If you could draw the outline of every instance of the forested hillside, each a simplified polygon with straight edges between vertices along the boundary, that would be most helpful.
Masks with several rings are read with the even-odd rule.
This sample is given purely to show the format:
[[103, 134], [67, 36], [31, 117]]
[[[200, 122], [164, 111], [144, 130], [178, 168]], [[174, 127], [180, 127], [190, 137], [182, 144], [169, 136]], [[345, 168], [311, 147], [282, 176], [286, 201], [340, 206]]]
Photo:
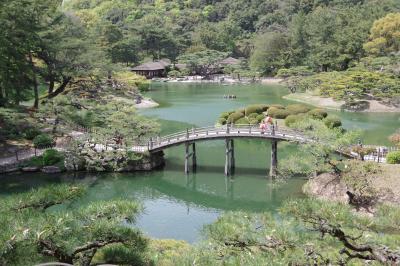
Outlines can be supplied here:
[[156, 59], [167, 57], [174, 61], [179, 55], [201, 51], [207, 49], [228, 52], [233, 56], [248, 58], [251, 69], [265, 74], [276, 73], [278, 68], [297, 66], [308, 66], [318, 71], [337, 70], [344, 70], [362, 57], [370, 53], [377, 53], [370, 41], [370, 30], [375, 20], [383, 17], [387, 14], [400, 11], [400, 2], [395, 0], [304, 0], [300, 1], [288, 0], [219, 0], [179, 0], [175, 1], [159, 0], [152, 1], [104, 0], [66, 0], [64, 6], [82, 20], [86, 26], [97, 32], [110, 47], [108, 51], [113, 61], [134, 64], [148, 57]]

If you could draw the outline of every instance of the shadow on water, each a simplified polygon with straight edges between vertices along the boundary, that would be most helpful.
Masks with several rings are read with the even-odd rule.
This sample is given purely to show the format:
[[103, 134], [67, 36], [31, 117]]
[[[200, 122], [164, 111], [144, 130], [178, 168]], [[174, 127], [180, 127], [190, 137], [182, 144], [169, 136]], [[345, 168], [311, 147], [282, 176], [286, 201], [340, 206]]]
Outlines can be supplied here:
[[[245, 167], [241, 166], [239, 167], [235, 167], [233, 177], [238, 174], [238, 176], [243, 174], [250, 175], [265, 176], [266, 178], [269, 172], [269, 168], [264, 169], [252, 167]], [[195, 170], [196, 173], [200, 173], [219, 174], [219, 175], [224, 173], [224, 165], [217, 166], [215, 165], [207, 165], [201, 164], [203, 165], [197, 165], [196, 169]], [[176, 171], [180, 171], [184, 172], [184, 164], [182, 163], [178, 163], [178, 161], [177, 160], [173, 161], [167, 160], [168, 169], [171, 170]], [[191, 167], [191, 171], [193, 172], [193, 168]]]

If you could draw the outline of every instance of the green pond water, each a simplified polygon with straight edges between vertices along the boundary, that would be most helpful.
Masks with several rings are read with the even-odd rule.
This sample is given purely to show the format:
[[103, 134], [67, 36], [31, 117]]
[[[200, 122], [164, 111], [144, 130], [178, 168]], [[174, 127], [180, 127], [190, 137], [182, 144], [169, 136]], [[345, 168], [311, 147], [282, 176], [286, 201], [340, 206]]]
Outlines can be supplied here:
[[[141, 201], [145, 210], [136, 223], [147, 235], [156, 238], [172, 238], [194, 242], [200, 239], [200, 231], [204, 224], [212, 223], [222, 212], [231, 210], [262, 211], [276, 211], [283, 201], [291, 197], [303, 197], [301, 187], [306, 180], [299, 178], [294, 178], [280, 186], [273, 186], [267, 177], [270, 160], [270, 145], [269, 141], [253, 140], [235, 140], [236, 171], [234, 176], [230, 178], [224, 177], [224, 142], [220, 141], [201, 142], [197, 144], [198, 169], [196, 173], [184, 175], [184, 154], [183, 147], [175, 147], [165, 151], [166, 165], [164, 169], [149, 173], [103, 174], [71, 174], [53, 175], [33, 174], [25, 175], [17, 174], [0, 177], [0, 191], [1, 197], [47, 184], [67, 182], [87, 184], [89, 188], [87, 194], [81, 199], [72, 203], [64, 208], [76, 208], [97, 200], [120, 199], [133, 199]], [[152, 84], [151, 91], [145, 95], [160, 103], [160, 107], [151, 109], [141, 110], [142, 114], [158, 119], [162, 126], [162, 135], [188, 128], [213, 125], [221, 112], [257, 103], [276, 103], [287, 104], [291, 102], [280, 98], [289, 92], [282, 87], [259, 85], [234, 85], [224, 86], [217, 84], [183, 84], [168, 83], [164, 84]], [[362, 141], [366, 143], [387, 144], [387, 136], [395, 131], [400, 126], [399, 114], [338, 113], [346, 128], [353, 129], [358, 128], [367, 130]], [[279, 143], [279, 160], [297, 150], [296, 144]], [[233, 100], [223, 99], [223, 94], [234, 94], [238, 97]]]

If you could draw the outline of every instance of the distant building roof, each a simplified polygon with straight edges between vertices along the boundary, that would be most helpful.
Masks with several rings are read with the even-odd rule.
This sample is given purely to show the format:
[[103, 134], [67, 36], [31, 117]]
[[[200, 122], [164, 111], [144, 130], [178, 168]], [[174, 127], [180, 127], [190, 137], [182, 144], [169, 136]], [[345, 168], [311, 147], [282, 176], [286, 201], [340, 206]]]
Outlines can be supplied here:
[[219, 62], [222, 65], [239, 65], [241, 62], [241, 60], [231, 57], [229, 57]]
[[161, 61], [149, 62], [139, 65], [131, 69], [134, 71], [149, 71], [162, 70], [166, 69], [166, 67], [170, 65], [170, 61], [169, 63], [167, 60], [159, 60]]

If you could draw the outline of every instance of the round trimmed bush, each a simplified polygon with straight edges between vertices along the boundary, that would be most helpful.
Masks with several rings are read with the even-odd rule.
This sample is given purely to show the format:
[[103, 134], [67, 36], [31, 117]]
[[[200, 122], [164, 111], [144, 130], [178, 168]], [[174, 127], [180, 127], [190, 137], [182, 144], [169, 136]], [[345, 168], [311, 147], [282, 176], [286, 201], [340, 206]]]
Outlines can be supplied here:
[[254, 104], [256, 105], [251, 105], [246, 107], [245, 109], [245, 113], [248, 117], [248, 115], [253, 113], [257, 113], [259, 114], [263, 112], [263, 109], [261, 105], [259, 104]]
[[270, 107], [268, 111], [268, 115], [274, 118], [280, 119], [284, 119], [290, 114], [287, 110], [283, 109], [280, 109], [276, 107]]
[[260, 114], [254, 113], [252, 113], [246, 117], [250, 118], [248, 119], [255, 118]]
[[266, 117], [262, 114], [258, 115], [257, 116], [256, 118], [258, 122], [259, 123]]
[[49, 166], [54, 165], [61, 161], [63, 158], [62, 154], [56, 150], [54, 149], [47, 149], [43, 154], [43, 165], [45, 166]]
[[245, 125], [250, 124], [250, 123], [248, 119], [244, 117], [243, 117], [239, 119], [235, 122], [235, 124], [240, 125]]
[[316, 119], [322, 120], [323, 119], [327, 117], [328, 115], [328, 114], [325, 110], [317, 108], [315, 109], [314, 109], [308, 112], [308, 116], [309, 114], [311, 118]]
[[335, 116], [329, 116], [324, 119], [324, 121], [325, 125], [329, 128], [333, 129], [334, 128], [340, 127], [342, 124], [342, 123], [339, 117]]
[[35, 128], [27, 128], [24, 133], [25, 138], [29, 140], [32, 140], [37, 136], [41, 134], [41, 131], [39, 129]]
[[258, 120], [255, 118], [249, 118], [251, 119], [247, 119], [249, 120], [249, 124], [254, 125], [258, 124]]
[[290, 127], [295, 123], [303, 119], [304, 118], [304, 114], [300, 114], [296, 115], [290, 115], [285, 118], [285, 124], [286, 126]]
[[227, 112], [223, 112], [222, 114], [221, 112], [220, 118], [224, 118], [226, 120], [229, 116], [231, 113]]
[[291, 104], [293, 105], [288, 105], [286, 109], [290, 114], [294, 115], [302, 113], [306, 113], [310, 111], [310, 108], [307, 106], [303, 104]]
[[400, 151], [392, 151], [394, 152], [389, 152], [386, 157], [387, 163], [392, 164], [400, 164]]
[[244, 115], [244, 114], [240, 112], [237, 112], [230, 114], [227, 120], [227, 123], [234, 123], [239, 119], [245, 116]]
[[51, 136], [47, 134], [41, 134], [37, 136], [33, 139], [33, 141], [34, 147], [38, 148], [42, 148], [50, 146], [54, 144], [54, 142]]

